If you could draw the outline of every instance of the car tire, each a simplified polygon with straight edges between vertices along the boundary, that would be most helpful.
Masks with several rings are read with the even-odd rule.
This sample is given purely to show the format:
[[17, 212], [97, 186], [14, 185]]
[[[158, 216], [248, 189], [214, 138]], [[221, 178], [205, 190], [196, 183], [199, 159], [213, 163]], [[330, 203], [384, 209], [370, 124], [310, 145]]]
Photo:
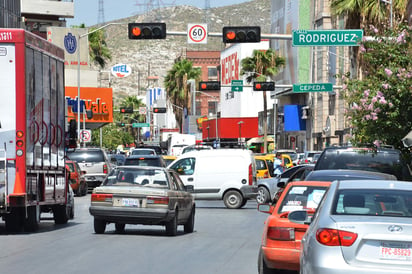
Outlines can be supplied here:
[[266, 187], [262, 186], [259, 186], [258, 189], [258, 194], [256, 198], [257, 203], [259, 204], [264, 203], [268, 203], [270, 200], [270, 194]]
[[223, 198], [225, 206], [230, 209], [237, 209], [241, 207], [243, 203], [244, 199], [240, 192], [239, 192], [235, 190], [231, 190], [227, 192], [226, 192]]
[[125, 224], [123, 223], [115, 223], [115, 231], [118, 233], [123, 233], [125, 230]]
[[195, 214], [195, 206], [193, 206], [189, 217], [188, 218], [187, 222], [184, 225], [184, 232], [187, 233], [192, 233], [194, 230]]
[[76, 196], [78, 196], [78, 197], [82, 196], [82, 192], [83, 193], [81, 185], [79, 185], [77, 191], [76, 192]]
[[175, 236], [177, 235], [178, 217], [178, 211], [176, 210], [175, 216], [170, 221], [166, 223], [166, 234], [170, 236]]
[[261, 250], [259, 251], [258, 262], [258, 274], [267, 274], [276, 273], [274, 269], [271, 269], [267, 267], [265, 261], [264, 263], [263, 254]]
[[37, 230], [40, 222], [40, 215], [41, 213], [40, 206], [30, 206], [28, 207], [27, 208], [27, 218], [25, 218], [24, 223], [24, 230], [28, 232], [32, 232]]
[[242, 208], [247, 204], [248, 200], [247, 199], [243, 199], [243, 201], [240, 208]]
[[106, 221], [104, 220], [94, 218], [94, 230], [96, 234], [103, 234], [105, 232], [106, 226]]
[[83, 196], [86, 196], [88, 192], [88, 185], [89, 184], [85, 183], [83, 189], [83, 194], [82, 192]]
[[56, 224], [66, 224], [68, 221], [70, 217], [70, 206], [69, 206], [66, 204], [62, 205], [57, 205], [53, 207], [53, 215], [55, 223]]

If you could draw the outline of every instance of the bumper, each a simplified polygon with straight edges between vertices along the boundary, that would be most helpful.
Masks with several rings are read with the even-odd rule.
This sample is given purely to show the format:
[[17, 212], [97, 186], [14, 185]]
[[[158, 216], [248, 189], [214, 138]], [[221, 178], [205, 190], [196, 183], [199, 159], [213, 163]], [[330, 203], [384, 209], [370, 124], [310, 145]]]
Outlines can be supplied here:
[[258, 194], [258, 186], [256, 185], [251, 186], [249, 185], [245, 185], [240, 188], [240, 192], [241, 191], [244, 198], [249, 199], [256, 199], [256, 198]]
[[104, 220], [108, 222], [116, 222], [128, 224], [158, 225], [162, 225], [169, 221], [175, 216], [175, 212], [167, 209], [160, 209], [138, 208], [125, 208], [121, 207], [117, 208], [114, 207], [90, 206], [89, 209], [90, 214], [96, 218]]
[[296, 249], [274, 248], [270, 247], [272, 248], [261, 246], [262, 251], [264, 260], [266, 264], [269, 268], [288, 270], [299, 271], [300, 267], [300, 250]]

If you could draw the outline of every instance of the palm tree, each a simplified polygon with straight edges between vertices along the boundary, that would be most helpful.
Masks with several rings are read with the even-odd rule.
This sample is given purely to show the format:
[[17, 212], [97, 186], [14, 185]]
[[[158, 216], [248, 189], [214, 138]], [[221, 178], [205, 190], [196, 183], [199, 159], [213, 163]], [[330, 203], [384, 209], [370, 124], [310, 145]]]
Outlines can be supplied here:
[[[146, 118], [144, 115], [140, 115], [136, 110], [145, 105], [142, 101], [142, 100], [134, 96], [127, 96], [129, 97], [124, 98], [120, 105], [122, 106], [120, 107], [128, 107], [132, 106], [134, 111], [128, 118], [132, 123], [137, 121], [138, 122], [144, 122]], [[128, 128], [135, 137], [136, 134], [141, 137], [140, 132], [140, 128]], [[122, 118], [124, 117], [119, 117]]]
[[[110, 51], [107, 46], [107, 44], [105, 40], [105, 34], [104, 30], [98, 30], [88, 35], [89, 41], [89, 54], [93, 62], [97, 65], [102, 69], [104, 68], [107, 63], [107, 60], [111, 60], [111, 55]], [[93, 31], [93, 29], [90, 30]]]
[[[164, 83], [167, 93], [169, 99], [174, 106], [181, 106], [182, 108], [186, 108], [190, 110], [191, 95], [188, 88], [187, 80], [192, 79], [199, 80], [200, 78], [201, 72], [200, 68], [194, 68], [192, 62], [186, 59], [181, 59], [174, 63], [173, 67], [168, 71], [164, 81]], [[183, 111], [176, 111], [176, 118], [178, 121], [182, 121]], [[183, 127], [182, 123], [180, 127]]]
[[[279, 72], [279, 68], [285, 65], [285, 58], [278, 56], [273, 48], [266, 50], [254, 50], [252, 56], [242, 59], [241, 64], [242, 68], [241, 71], [241, 75], [247, 75], [246, 80], [249, 84], [254, 80], [261, 81], [265, 81]], [[267, 102], [266, 89], [263, 92], [263, 107], [264, 105], [263, 114], [264, 140], [264, 153], [267, 153]]]

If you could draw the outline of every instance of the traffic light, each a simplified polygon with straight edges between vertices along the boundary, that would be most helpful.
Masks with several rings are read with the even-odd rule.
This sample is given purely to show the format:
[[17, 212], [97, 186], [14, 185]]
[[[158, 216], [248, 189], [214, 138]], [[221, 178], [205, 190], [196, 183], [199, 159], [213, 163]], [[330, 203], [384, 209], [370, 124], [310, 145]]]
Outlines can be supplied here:
[[254, 82], [253, 85], [253, 90], [256, 91], [274, 91], [275, 89], [275, 82]]
[[129, 23], [128, 26], [128, 33], [129, 39], [165, 39], [166, 37], [166, 23]]
[[164, 107], [154, 107], [153, 109], [153, 113], [166, 113], [166, 108]]
[[220, 90], [220, 81], [209, 81], [205, 82], [199, 82], [199, 91], [214, 90]]
[[223, 27], [222, 35], [224, 44], [225, 43], [251, 43], [260, 42], [261, 38], [261, 33], [260, 26], [237, 26], [235, 27], [229, 26], [227, 27]]
[[120, 122], [116, 124], [120, 127], [125, 127], [126, 124], [124, 122]]
[[127, 113], [133, 113], [133, 106], [129, 107], [120, 107], [120, 113], [124, 114]]

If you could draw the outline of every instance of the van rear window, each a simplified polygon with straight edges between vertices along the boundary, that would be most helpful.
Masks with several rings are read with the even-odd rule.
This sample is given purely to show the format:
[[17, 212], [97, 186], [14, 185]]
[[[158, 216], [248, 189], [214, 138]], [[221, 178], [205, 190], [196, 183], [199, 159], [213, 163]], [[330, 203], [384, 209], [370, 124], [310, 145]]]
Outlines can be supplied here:
[[69, 159], [79, 162], [104, 162], [104, 156], [102, 152], [100, 151], [76, 151], [72, 152], [67, 152], [67, 157], [68, 155]]

